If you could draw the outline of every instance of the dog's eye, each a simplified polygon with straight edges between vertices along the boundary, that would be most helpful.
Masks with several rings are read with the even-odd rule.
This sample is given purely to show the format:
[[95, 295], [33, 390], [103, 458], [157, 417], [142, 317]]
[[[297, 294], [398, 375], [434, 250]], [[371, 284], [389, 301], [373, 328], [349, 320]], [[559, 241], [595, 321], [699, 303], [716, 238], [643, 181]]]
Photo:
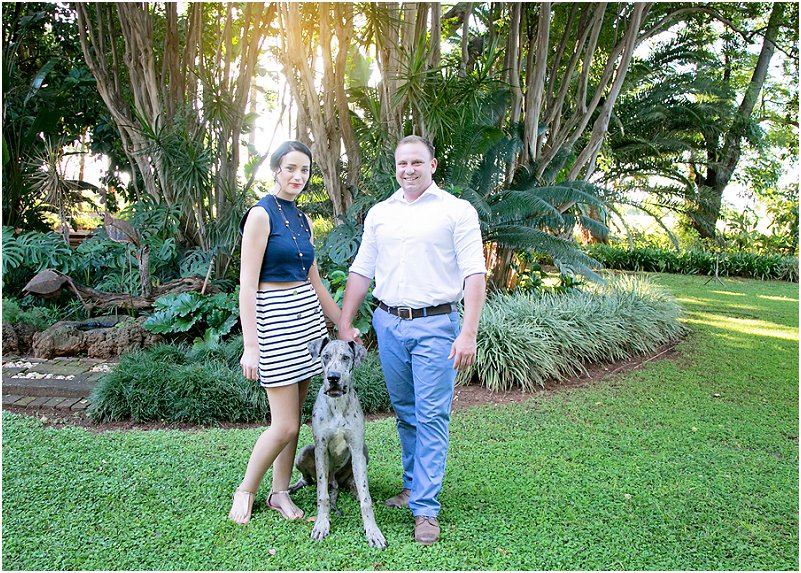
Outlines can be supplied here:
[[347, 361], [351, 361], [353, 359], [349, 356], [343, 356], [343, 360]]

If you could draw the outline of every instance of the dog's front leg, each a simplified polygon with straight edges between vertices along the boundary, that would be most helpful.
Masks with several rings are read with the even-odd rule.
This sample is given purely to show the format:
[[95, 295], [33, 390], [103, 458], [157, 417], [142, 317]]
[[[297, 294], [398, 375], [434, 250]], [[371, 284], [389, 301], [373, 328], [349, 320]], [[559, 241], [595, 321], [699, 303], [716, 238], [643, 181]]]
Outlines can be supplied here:
[[311, 538], [318, 541], [326, 537], [330, 531], [330, 504], [328, 486], [329, 477], [328, 458], [328, 440], [320, 440], [315, 446], [315, 459], [317, 483], [317, 507], [318, 511], [314, 527], [311, 534]]
[[[349, 443], [352, 463], [353, 476], [360, 504], [364, 530], [369, 546], [384, 549], [387, 547], [387, 543], [376, 522], [372, 506], [372, 502], [368, 487], [367, 474], [367, 463], [363, 446], [359, 445], [354, 447], [354, 443]], [[364, 443], [362, 439], [361, 444]]]

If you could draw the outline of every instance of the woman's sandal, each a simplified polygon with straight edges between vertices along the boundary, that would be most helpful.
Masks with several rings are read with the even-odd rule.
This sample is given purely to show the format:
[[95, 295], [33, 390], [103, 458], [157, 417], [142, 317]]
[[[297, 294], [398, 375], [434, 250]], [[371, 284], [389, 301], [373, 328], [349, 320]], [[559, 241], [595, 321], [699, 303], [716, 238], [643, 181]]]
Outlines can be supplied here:
[[276, 505], [272, 505], [271, 501], [273, 494], [287, 494], [288, 497], [290, 493], [286, 490], [282, 491], [271, 491], [267, 499], [266, 504], [268, 508], [275, 510], [281, 513], [286, 520], [290, 521], [294, 521], [303, 518], [305, 514], [299, 507], [300, 515], [293, 515], [287, 512], [280, 506]]
[[[237, 488], [234, 493], [232, 497], [232, 508], [229, 514], [228, 518], [236, 523], [243, 524], [247, 524], [250, 520], [252, 512], [252, 509], [255, 497], [255, 493], [244, 490]], [[233, 519], [232, 515], [233, 509], [233, 505], [235, 501], [238, 494], [248, 495], [247, 514], [244, 521], [237, 521]]]

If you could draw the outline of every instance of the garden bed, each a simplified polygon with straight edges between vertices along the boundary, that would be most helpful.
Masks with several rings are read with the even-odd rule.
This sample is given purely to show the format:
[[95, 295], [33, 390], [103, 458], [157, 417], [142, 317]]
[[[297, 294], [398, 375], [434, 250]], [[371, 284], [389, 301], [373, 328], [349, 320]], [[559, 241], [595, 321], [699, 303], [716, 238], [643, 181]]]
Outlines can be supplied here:
[[[479, 384], [460, 385], [456, 387], [452, 408], [454, 412], [485, 405], [496, 405], [523, 402], [533, 398], [571, 390], [589, 385], [612, 376], [636, 370], [646, 363], [659, 360], [676, 358], [677, 353], [675, 349], [678, 342], [675, 341], [664, 345], [652, 353], [609, 364], [596, 364], [588, 365], [586, 374], [578, 375], [559, 382], [548, 380], [542, 388], [533, 392], [513, 391], [495, 392]], [[212, 426], [204, 426], [190, 423], [144, 422], [129, 420], [109, 422], [95, 422], [82, 411], [65, 413], [54, 408], [39, 407], [35, 408], [3, 405], [3, 410], [39, 418], [48, 426], [56, 428], [71, 426], [82, 427], [96, 432], [117, 431], [166, 430], [200, 431], [211, 427], [225, 429], [242, 429], [264, 427], [265, 423], [241, 423], [221, 422]], [[392, 412], [375, 412], [365, 416], [368, 421], [378, 420], [394, 416]]]

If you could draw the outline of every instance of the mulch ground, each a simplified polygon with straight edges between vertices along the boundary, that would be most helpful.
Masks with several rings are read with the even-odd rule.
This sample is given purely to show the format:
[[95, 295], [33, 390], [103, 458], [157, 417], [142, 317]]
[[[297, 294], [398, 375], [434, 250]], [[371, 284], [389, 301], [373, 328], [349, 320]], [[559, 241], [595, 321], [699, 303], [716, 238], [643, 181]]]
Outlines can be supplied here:
[[[651, 354], [635, 357], [629, 360], [610, 364], [593, 364], [586, 367], [588, 373], [558, 382], [546, 381], [544, 387], [532, 393], [517, 391], [495, 392], [476, 384], [456, 386], [452, 410], [457, 411], [480, 406], [523, 402], [534, 397], [540, 397], [556, 392], [571, 391], [623, 373], [632, 371], [651, 361], [674, 358], [678, 354], [675, 349], [677, 342], [672, 342], [661, 347]], [[95, 423], [82, 411], [68, 413], [52, 408], [41, 407], [37, 408], [8, 406], [3, 405], [4, 410], [37, 417], [48, 425], [58, 428], [69, 426], [83, 427], [93, 432], [137, 430], [169, 430], [198, 431], [211, 428], [240, 429], [265, 427], [266, 423], [230, 423], [222, 422], [213, 426], [200, 426], [188, 423], [142, 422], [127, 421]], [[394, 417], [394, 413], [371, 413], [366, 416], [367, 421]]]

